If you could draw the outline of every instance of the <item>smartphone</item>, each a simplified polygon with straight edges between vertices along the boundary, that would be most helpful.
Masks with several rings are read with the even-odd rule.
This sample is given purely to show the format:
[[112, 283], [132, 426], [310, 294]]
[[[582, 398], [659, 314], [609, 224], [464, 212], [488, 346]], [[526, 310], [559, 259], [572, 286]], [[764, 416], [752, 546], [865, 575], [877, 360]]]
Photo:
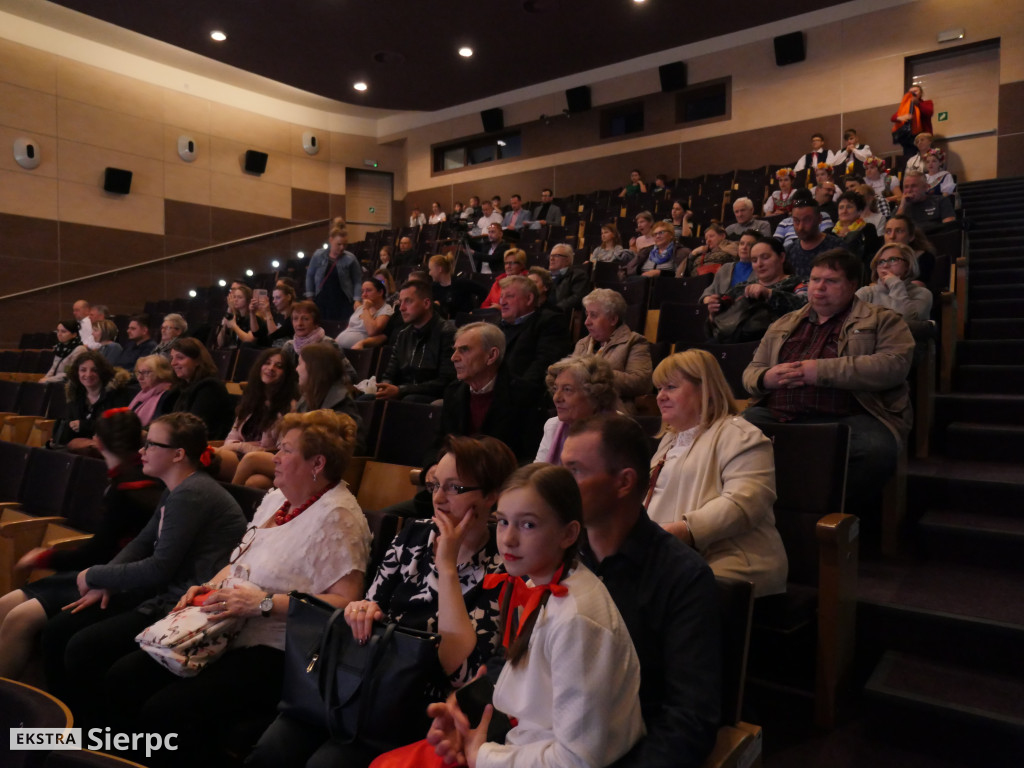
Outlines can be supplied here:
[[479, 724], [486, 706], [492, 702], [494, 687], [492, 682], [485, 676], [474, 680], [455, 692], [456, 700], [460, 708], [466, 715], [470, 723], [471, 728], [476, 728]]
[[259, 299], [263, 299], [267, 298], [269, 292], [265, 289], [255, 289], [253, 293], [255, 298]]

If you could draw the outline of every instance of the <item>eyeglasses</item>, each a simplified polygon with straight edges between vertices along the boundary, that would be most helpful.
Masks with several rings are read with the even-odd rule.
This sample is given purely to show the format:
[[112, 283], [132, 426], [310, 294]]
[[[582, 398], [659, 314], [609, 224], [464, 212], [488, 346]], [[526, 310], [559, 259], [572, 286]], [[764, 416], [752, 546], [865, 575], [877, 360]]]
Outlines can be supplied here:
[[234, 550], [228, 564], [234, 564], [250, 547], [255, 537], [256, 530], [256, 526], [250, 526], [245, 532], [239, 544]]
[[889, 257], [884, 259], [880, 259], [877, 263], [878, 266], [891, 265], [900, 262], [907, 262], [907, 259], [900, 257]]
[[425, 483], [425, 487], [432, 496], [439, 490], [443, 490], [445, 496], [461, 495], [471, 491], [480, 490], [480, 486], [471, 486], [459, 485], [452, 482], [445, 483], [444, 485], [433, 481], [429, 481]]
[[143, 445], [143, 448], [146, 450], [156, 447], [170, 449], [176, 449], [178, 447], [170, 444], [162, 443], [150, 440], [146, 440]]
[[660, 235], [668, 236], [672, 236], [674, 233], [664, 230], [658, 230], [652, 234], [656, 237]]
[[136, 372], [136, 377], [144, 377], [152, 375], [154, 373], [150, 370], [138, 369]]

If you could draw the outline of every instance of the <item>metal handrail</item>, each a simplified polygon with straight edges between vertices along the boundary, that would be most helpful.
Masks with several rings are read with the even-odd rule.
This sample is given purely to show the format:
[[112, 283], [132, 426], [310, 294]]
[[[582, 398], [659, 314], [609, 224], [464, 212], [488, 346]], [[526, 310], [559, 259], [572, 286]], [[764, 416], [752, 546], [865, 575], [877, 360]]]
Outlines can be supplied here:
[[126, 265], [103, 271], [21, 291], [1, 296], [0, 301], [22, 297], [78, 283], [85, 281], [189, 257], [210, 253], [243, 244], [252, 243], [290, 233], [325, 226], [331, 219], [322, 219], [220, 243], [132, 264]]

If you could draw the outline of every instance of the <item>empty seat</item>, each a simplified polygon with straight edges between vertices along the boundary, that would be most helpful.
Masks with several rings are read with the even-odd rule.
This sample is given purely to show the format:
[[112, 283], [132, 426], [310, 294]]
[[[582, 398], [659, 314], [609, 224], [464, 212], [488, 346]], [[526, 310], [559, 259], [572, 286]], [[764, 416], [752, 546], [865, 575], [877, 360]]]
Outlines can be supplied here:
[[657, 327], [657, 341], [689, 346], [701, 345], [707, 342], [707, 311], [704, 304], [685, 304], [668, 302], [660, 305], [660, 314]]
[[23, 382], [19, 391], [15, 411], [22, 415], [44, 417], [46, 413], [50, 391], [46, 384], [38, 382]]
[[655, 308], [666, 302], [693, 304], [700, 303], [702, 293], [713, 281], [713, 274], [708, 274], [695, 277], [679, 278], [669, 275], [662, 275], [654, 279], [651, 288], [650, 307]]
[[239, 351], [232, 379], [232, 381], [237, 382], [247, 381], [251, 369], [264, 350], [259, 348], [244, 346]]
[[440, 406], [391, 400], [387, 402], [382, 419], [375, 457], [382, 462], [418, 467], [422, 466], [439, 435], [441, 410]]

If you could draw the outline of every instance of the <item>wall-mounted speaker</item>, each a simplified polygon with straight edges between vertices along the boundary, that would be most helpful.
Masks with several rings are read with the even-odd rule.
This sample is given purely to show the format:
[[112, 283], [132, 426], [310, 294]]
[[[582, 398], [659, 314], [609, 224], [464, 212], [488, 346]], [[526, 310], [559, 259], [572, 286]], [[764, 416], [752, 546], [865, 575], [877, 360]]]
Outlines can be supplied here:
[[104, 183], [103, 187], [104, 191], [123, 195], [127, 195], [130, 191], [131, 183], [133, 174], [132, 171], [110, 167], [106, 167], [104, 175]]
[[774, 46], [775, 58], [777, 66], [783, 66], [804, 61], [806, 57], [804, 33], [798, 31], [774, 38]]
[[245, 154], [244, 169], [246, 172], [259, 175], [265, 172], [269, 154], [254, 150], [247, 150]]
[[484, 132], [490, 133], [500, 131], [504, 129], [504, 125], [503, 112], [501, 108], [494, 108], [485, 110], [480, 113]]
[[320, 143], [316, 135], [311, 132], [304, 132], [302, 136], [302, 143], [304, 151], [311, 156], [317, 154], [320, 150]]
[[674, 62], [659, 66], [659, 77], [662, 92], [672, 92], [686, 88], [687, 84], [687, 79], [686, 66], [684, 62]]
[[177, 146], [177, 151], [180, 158], [186, 162], [192, 162], [196, 159], [197, 151], [195, 140], [191, 137], [186, 135], [182, 135], [178, 137]]
[[585, 112], [591, 109], [591, 92], [589, 86], [584, 85], [569, 89], [565, 91], [568, 111], [571, 113]]
[[24, 137], [19, 137], [14, 140], [13, 147], [14, 158], [19, 166], [28, 170], [35, 169], [41, 162], [40, 152], [38, 143], [34, 140]]

